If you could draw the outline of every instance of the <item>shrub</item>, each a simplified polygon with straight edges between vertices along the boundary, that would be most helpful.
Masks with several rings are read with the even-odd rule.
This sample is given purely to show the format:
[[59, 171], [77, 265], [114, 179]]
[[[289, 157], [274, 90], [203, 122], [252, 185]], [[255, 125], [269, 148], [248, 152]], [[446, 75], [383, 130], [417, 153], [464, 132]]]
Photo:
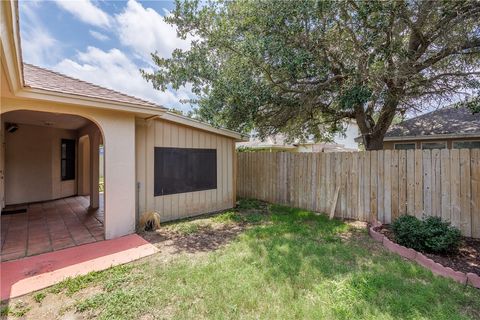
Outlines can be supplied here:
[[432, 253], [446, 253], [458, 250], [461, 240], [461, 234], [458, 228], [452, 226], [448, 223], [443, 221], [438, 217], [429, 217], [422, 221], [413, 216], [404, 215], [396, 219], [392, 225], [392, 230], [394, 234], [396, 242], [401, 245], [420, 251]]
[[435, 253], [443, 253], [452, 252], [457, 250], [460, 244], [461, 238], [461, 233], [459, 229], [452, 226], [448, 223], [442, 221], [440, 217], [428, 217], [423, 223], [423, 232], [425, 237], [424, 240], [425, 251]]
[[413, 216], [403, 215], [398, 218], [393, 222], [392, 226], [392, 230], [394, 234], [396, 242], [401, 245], [407, 247], [417, 250], [424, 251], [424, 241], [422, 229], [422, 221]]

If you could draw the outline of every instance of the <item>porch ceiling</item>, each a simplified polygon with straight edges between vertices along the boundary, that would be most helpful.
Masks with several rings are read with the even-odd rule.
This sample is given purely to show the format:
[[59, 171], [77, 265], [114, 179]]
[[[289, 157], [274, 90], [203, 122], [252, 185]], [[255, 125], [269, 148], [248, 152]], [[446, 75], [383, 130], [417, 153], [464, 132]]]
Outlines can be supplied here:
[[3, 115], [2, 116], [5, 122], [10, 122], [18, 124], [23, 124], [40, 126], [58, 128], [63, 129], [76, 130], [81, 128], [85, 126], [91, 122], [87, 119], [79, 116], [66, 114], [41, 112], [24, 110], [19, 110], [17, 111], [8, 112]]

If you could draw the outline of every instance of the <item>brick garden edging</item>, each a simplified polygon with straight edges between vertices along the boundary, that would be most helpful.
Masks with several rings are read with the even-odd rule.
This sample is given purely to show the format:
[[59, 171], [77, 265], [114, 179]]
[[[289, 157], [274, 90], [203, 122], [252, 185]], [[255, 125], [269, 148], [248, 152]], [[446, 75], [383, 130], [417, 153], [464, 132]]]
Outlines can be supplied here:
[[465, 273], [458, 271], [456, 271], [449, 267], [446, 267], [434, 261], [416, 250], [399, 245], [395, 243], [379, 232], [375, 230], [382, 225], [380, 222], [376, 222], [369, 227], [369, 234], [375, 241], [381, 243], [389, 251], [397, 254], [411, 261], [414, 261], [419, 264], [428, 269], [433, 273], [453, 280], [462, 284], [467, 284], [480, 289], [480, 276], [473, 273]]

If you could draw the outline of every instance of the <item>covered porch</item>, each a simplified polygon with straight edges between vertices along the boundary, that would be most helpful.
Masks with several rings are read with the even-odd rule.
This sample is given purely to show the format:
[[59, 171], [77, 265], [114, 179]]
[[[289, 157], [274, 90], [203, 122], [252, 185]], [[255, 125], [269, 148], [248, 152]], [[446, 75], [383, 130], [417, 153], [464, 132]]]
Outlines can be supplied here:
[[103, 183], [104, 169], [103, 138], [100, 128], [93, 122], [81, 116], [28, 110], [16, 110], [1, 115], [1, 131], [2, 151], [0, 162], [3, 176], [1, 182], [3, 191], [0, 195], [1, 219], [1, 261], [12, 260], [94, 242], [105, 239]]
[[33, 203], [25, 205], [12, 205], [6, 207], [4, 213], [13, 213], [1, 215], [1, 262], [58, 250], [94, 242], [104, 240], [104, 221], [103, 196], [100, 196], [100, 206], [96, 209], [89, 208], [90, 201], [88, 196], [76, 196], [56, 200]]

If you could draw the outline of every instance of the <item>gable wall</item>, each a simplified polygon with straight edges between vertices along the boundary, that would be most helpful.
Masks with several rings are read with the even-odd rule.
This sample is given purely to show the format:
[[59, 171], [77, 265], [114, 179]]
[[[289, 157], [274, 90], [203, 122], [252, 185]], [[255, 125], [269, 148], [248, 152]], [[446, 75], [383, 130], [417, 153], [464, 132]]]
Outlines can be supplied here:
[[[136, 133], [137, 161], [137, 177], [138, 199], [137, 216], [147, 211], [154, 210], [160, 214], [162, 222], [227, 209], [233, 207], [235, 202], [235, 183], [234, 179], [235, 153], [235, 144], [234, 140], [220, 135], [162, 120], [137, 120]], [[158, 196], [154, 196], [154, 147], [203, 148], [217, 150], [217, 189]]]

